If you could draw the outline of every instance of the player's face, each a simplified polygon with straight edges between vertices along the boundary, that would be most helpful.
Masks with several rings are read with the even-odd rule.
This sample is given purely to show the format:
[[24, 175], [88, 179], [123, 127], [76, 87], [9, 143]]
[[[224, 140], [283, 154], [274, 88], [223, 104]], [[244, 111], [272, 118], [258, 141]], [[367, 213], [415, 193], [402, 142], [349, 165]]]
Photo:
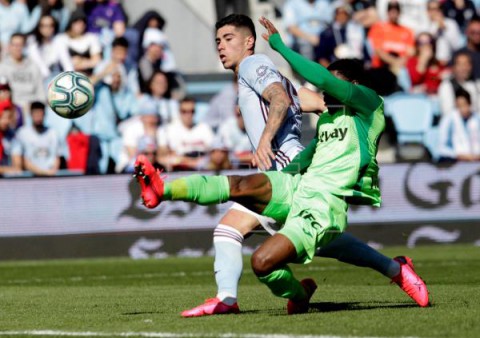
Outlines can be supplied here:
[[331, 74], [335, 76], [337, 78], [343, 80], [348, 81], [347, 78], [344, 77], [343, 74], [342, 74], [338, 71], [337, 70], [333, 70], [332, 72], [331, 70]]
[[244, 58], [252, 54], [253, 46], [253, 36], [249, 35], [247, 29], [237, 28], [230, 25], [226, 25], [217, 30], [216, 37], [217, 52], [220, 60], [222, 63], [224, 68], [237, 71], [240, 63]]

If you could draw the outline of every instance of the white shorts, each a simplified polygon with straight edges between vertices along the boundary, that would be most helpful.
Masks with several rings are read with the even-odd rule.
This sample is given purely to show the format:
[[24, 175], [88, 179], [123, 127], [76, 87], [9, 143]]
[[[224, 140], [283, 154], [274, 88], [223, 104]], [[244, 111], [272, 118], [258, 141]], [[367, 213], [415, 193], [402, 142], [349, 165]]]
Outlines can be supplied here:
[[238, 203], [233, 203], [233, 205], [229, 208], [231, 209], [240, 211], [251, 215], [255, 217], [259, 222], [262, 227], [271, 235], [275, 234], [283, 225], [284, 224], [280, 224], [272, 218], [264, 216], [254, 212], [249, 209]]

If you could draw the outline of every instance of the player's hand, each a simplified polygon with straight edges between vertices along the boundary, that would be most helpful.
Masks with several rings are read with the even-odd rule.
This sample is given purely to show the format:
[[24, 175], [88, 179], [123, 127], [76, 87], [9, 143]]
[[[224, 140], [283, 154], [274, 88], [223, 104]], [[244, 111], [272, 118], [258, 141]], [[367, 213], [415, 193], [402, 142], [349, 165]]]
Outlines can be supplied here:
[[272, 166], [272, 162], [275, 158], [275, 154], [273, 152], [271, 148], [271, 143], [265, 140], [265, 141], [261, 139], [258, 146], [256, 151], [253, 156], [252, 165], [257, 166], [260, 170], [264, 171], [270, 169]]
[[268, 42], [270, 36], [276, 33], [278, 33], [278, 31], [271, 21], [262, 16], [259, 20], [260, 24], [266, 28], [267, 32], [262, 34], [262, 37]]

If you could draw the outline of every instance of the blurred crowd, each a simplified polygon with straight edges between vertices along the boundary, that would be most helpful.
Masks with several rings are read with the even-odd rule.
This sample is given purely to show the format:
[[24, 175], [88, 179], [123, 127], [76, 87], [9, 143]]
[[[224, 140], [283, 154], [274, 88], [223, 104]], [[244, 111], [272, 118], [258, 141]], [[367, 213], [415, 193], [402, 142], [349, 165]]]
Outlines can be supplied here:
[[[236, 101], [236, 85], [233, 80], [207, 102], [200, 102], [187, 94], [184, 75], [177, 65], [164, 29], [169, 19], [151, 9], [131, 24], [119, 0], [75, 0], [76, 9], [68, 9], [62, 0], [0, 0], [0, 175], [7, 177], [22, 175], [50, 176], [62, 173], [83, 174], [132, 173], [135, 156], [145, 153], [158, 167], [167, 171], [182, 170], [218, 170], [249, 167], [252, 156], [251, 148]], [[276, 9], [277, 21], [282, 24], [288, 46], [325, 67], [338, 58], [355, 58], [364, 61], [371, 87], [385, 97], [386, 107], [400, 95], [410, 95], [427, 101], [433, 115], [431, 128], [436, 130], [432, 149], [425, 143], [427, 159], [439, 162], [480, 161], [480, 0], [286, 0], [272, 2]], [[46, 104], [46, 89], [52, 78], [61, 72], [71, 70], [79, 71], [88, 75], [95, 87], [95, 102], [91, 111], [79, 119], [69, 120], [55, 115]], [[380, 150], [409, 146], [399, 143], [395, 116], [387, 110], [387, 130]], [[380, 161], [398, 161], [400, 152], [394, 151], [392, 157], [380, 156]], [[244, 2], [240, 1], [242, 14], [251, 14]], [[294, 74], [299, 83], [308, 84]]]

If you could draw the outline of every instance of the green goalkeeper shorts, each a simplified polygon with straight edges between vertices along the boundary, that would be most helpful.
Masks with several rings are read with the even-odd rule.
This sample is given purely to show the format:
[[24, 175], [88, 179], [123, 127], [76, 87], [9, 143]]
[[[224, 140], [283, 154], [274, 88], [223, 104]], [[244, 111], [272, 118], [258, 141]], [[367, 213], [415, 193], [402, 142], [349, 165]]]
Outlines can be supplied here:
[[297, 263], [301, 263], [305, 264], [311, 262], [318, 248], [325, 246], [343, 232], [345, 231], [347, 224], [347, 217], [348, 205], [342, 197], [334, 195], [318, 186], [319, 185], [310, 184], [304, 180], [298, 186], [293, 196], [289, 215], [286, 220], [285, 224], [279, 232], [291, 240], [296, 249], [297, 255]]
[[273, 218], [277, 223], [284, 224], [290, 211], [292, 197], [301, 178], [300, 174], [295, 175], [287, 174], [283, 172], [275, 171], [268, 171], [263, 173], [269, 178], [272, 188], [272, 196], [270, 202], [262, 213], [262, 215]]
[[291, 240], [297, 251], [297, 263], [309, 263], [313, 258], [318, 248], [323, 247], [345, 230], [347, 223], [347, 214], [348, 206], [342, 197], [336, 196], [319, 186], [319, 182], [309, 182], [300, 175], [292, 175], [273, 171], [264, 173], [269, 177], [272, 188], [272, 198], [262, 214], [273, 218], [279, 222], [285, 223], [279, 232]]

